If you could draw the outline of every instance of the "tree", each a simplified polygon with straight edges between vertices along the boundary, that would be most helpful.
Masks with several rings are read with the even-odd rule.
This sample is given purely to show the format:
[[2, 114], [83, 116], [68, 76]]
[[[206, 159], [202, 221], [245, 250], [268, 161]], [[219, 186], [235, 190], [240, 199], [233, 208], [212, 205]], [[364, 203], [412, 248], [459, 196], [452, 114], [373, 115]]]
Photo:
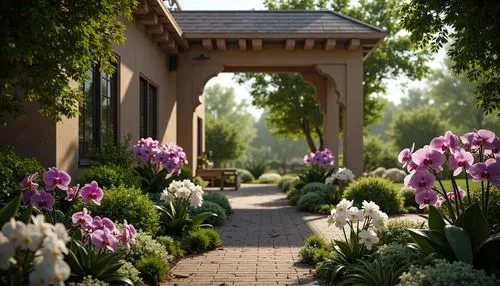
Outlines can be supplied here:
[[401, 101], [398, 107], [401, 109], [407, 111], [420, 108], [423, 107], [428, 106], [432, 103], [427, 93], [428, 93], [428, 89], [417, 88], [413, 88], [409, 90], [408, 89], [407, 94], [401, 98]]
[[113, 64], [116, 60], [112, 48], [112, 44], [125, 42], [124, 25], [117, 21], [120, 17], [130, 18], [136, 3], [134, 0], [109, 0], [53, 1], [44, 0], [40, 1], [3, 1], [0, 5], [0, 82], [0, 124], [5, 124], [8, 116], [17, 117], [24, 113], [24, 103], [29, 102], [37, 102], [42, 115], [55, 120], [60, 120], [62, 116], [72, 117], [78, 115], [78, 105], [84, 98], [80, 90], [69, 87], [70, 79], [80, 82], [86, 79], [86, 73], [93, 65], [99, 65], [102, 70], [109, 73], [113, 72]]
[[476, 97], [476, 104], [487, 113], [500, 109], [500, 39], [499, 35], [500, 19], [500, 1], [494, 0], [470, 1], [424, 0], [411, 0], [401, 6], [402, 26], [411, 33], [411, 41], [424, 48], [428, 48], [437, 51], [446, 44], [450, 44], [447, 54], [454, 63], [451, 69], [456, 74], [464, 73], [470, 81], [478, 84], [475, 88]]
[[[244, 101], [237, 104], [233, 88], [226, 88], [218, 85], [210, 86], [205, 89], [206, 127], [206, 146], [207, 150], [212, 151], [212, 158], [216, 167], [228, 161], [237, 159], [244, 155], [248, 149], [256, 133], [254, 126], [254, 119], [248, 110], [248, 104]], [[235, 149], [233, 150], [224, 150], [226, 149]]]
[[449, 126], [449, 123], [441, 117], [439, 110], [428, 107], [423, 107], [409, 111], [401, 111], [396, 117], [391, 124], [389, 132], [389, 136], [398, 150], [411, 147], [414, 142], [415, 144], [415, 148], [418, 149], [429, 143], [432, 139], [445, 133]]

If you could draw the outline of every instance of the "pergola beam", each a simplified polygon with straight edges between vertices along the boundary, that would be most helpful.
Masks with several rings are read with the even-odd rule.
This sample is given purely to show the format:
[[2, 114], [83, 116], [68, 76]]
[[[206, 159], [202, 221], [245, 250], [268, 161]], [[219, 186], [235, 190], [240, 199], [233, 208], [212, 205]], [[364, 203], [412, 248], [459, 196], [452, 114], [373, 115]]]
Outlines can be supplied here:
[[336, 39], [328, 39], [325, 41], [325, 45], [324, 48], [326, 51], [330, 51], [334, 49], [336, 45]]
[[164, 25], [163, 23], [159, 23], [159, 24], [152, 26], [147, 26], [146, 28], [146, 32], [150, 34], [162, 34], [166, 31], [164, 29]]
[[161, 34], [153, 34], [152, 37], [154, 41], [159, 42], [168, 42], [170, 39], [169, 35], [167, 34], [169, 33], [165, 33]]
[[295, 49], [296, 42], [295, 39], [286, 39], [285, 44], [285, 50], [290, 51]]
[[224, 39], [216, 39], [216, 45], [218, 50], [227, 50], [226, 40]]
[[349, 50], [354, 50], [359, 48], [360, 46], [360, 39], [352, 39], [348, 40], [346, 47]]
[[246, 39], [239, 39], [238, 42], [239, 49], [243, 51], [247, 50], [247, 43]]
[[157, 25], [158, 23], [158, 17], [157, 15], [153, 13], [153, 14], [140, 15], [136, 16], [136, 20], [140, 23], [144, 25]]
[[306, 39], [304, 42], [304, 50], [312, 50], [314, 46], [314, 39]]
[[252, 48], [254, 51], [258, 51], [262, 50], [262, 39], [252, 39]]
[[213, 44], [211, 39], [203, 39], [202, 41], [202, 45], [205, 49], [209, 50], [213, 50]]

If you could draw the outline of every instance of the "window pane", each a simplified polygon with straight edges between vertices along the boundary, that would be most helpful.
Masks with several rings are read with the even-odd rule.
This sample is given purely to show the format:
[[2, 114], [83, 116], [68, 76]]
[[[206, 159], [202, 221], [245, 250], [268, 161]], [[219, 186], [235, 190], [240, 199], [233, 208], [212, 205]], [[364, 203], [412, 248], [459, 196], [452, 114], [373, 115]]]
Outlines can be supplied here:
[[149, 99], [148, 106], [149, 104], [148, 112], [149, 110], [148, 119], [148, 135], [154, 138], [155, 139], [157, 139], [157, 89], [154, 85], [149, 85]]
[[148, 132], [147, 125], [147, 110], [148, 106], [147, 102], [148, 96], [148, 84], [146, 80], [142, 78], [140, 78], [140, 136], [143, 138], [149, 137], [147, 133]]
[[84, 93], [84, 100], [82, 106], [80, 107], [79, 130], [79, 156], [82, 158], [88, 158], [91, 154], [93, 147], [95, 143], [93, 133], [94, 124], [95, 92], [95, 86], [93, 70], [87, 71], [87, 75], [89, 79], [81, 85], [82, 92]]

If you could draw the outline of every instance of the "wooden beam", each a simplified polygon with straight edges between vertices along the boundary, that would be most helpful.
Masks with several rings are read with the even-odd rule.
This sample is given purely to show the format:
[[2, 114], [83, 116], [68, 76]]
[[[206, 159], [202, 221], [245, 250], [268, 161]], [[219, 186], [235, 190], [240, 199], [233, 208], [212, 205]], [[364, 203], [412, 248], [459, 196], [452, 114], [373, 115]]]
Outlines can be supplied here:
[[159, 46], [161, 49], [168, 51], [176, 50], [177, 48], [175, 41], [169, 41], [168, 42], [160, 43]]
[[225, 39], [216, 39], [216, 43], [217, 49], [222, 50], [227, 50], [226, 41]]
[[360, 39], [351, 39], [347, 41], [346, 49], [347, 48], [349, 50], [354, 50], [360, 47]]
[[239, 49], [242, 50], [247, 50], [247, 43], [246, 39], [239, 39], [238, 41]]
[[171, 39], [170, 38], [168, 33], [163, 33], [165, 34], [153, 34], [152, 37], [154, 41], [159, 42], [167, 42]]
[[203, 39], [202, 42], [202, 44], [205, 49], [212, 50], [213, 48], [212, 40], [210, 39]]
[[314, 39], [306, 39], [304, 43], [304, 50], [312, 50], [312, 49], [314, 46]]
[[140, 23], [144, 25], [157, 25], [158, 23], [158, 19], [157, 15], [152, 13], [153, 14], [141, 15], [136, 16], [136, 20]]
[[150, 10], [149, 7], [149, 6], [146, 0], [141, 0], [134, 11], [134, 14], [139, 15], [144, 15], [148, 14]]
[[325, 43], [324, 49], [327, 51], [333, 50], [335, 48], [336, 44], [336, 39], [327, 39]]
[[252, 50], [257, 51], [263, 50], [262, 49], [262, 39], [252, 39]]
[[285, 44], [285, 50], [290, 51], [290, 50], [294, 50], [295, 49], [295, 45], [296, 43], [295, 39], [286, 39]]
[[159, 23], [158, 25], [151, 26], [147, 26], [146, 28], [146, 32], [152, 34], [163, 34], [165, 30], [164, 29], [164, 25], [163, 23]]

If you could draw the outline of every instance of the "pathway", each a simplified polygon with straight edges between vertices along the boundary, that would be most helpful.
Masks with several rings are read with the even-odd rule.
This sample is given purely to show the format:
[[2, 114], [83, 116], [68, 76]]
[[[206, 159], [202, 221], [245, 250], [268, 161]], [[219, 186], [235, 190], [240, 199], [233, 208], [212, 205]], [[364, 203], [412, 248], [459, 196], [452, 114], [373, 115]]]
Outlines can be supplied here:
[[[235, 212], [224, 225], [217, 229], [223, 240], [223, 249], [208, 252], [203, 255], [191, 256], [184, 258], [170, 271], [174, 277], [167, 285], [292, 285], [318, 285], [311, 272], [312, 268], [299, 262], [299, 250], [305, 238], [314, 233], [320, 233], [329, 236], [334, 234], [334, 227], [328, 229], [323, 215], [315, 215], [298, 212], [297, 208], [291, 205], [284, 194], [276, 186], [264, 185], [246, 185], [237, 191], [224, 191], [224, 195], [228, 197]], [[175, 278], [176, 275], [188, 278]]]

